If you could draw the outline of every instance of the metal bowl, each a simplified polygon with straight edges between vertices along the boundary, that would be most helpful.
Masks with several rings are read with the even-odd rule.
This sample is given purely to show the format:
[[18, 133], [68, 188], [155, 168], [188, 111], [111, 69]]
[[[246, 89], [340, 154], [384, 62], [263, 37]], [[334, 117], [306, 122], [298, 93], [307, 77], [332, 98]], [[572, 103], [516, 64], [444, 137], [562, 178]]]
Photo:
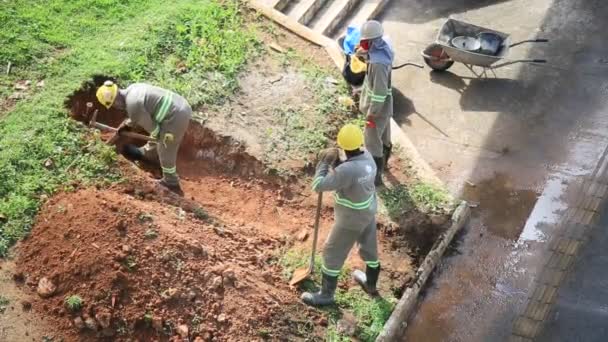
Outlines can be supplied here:
[[451, 44], [456, 48], [468, 51], [477, 51], [481, 48], [481, 44], [479, 40], [475, 37], [461, 36], [456, 36], [458, 37], [454, 37], [451, 41]]

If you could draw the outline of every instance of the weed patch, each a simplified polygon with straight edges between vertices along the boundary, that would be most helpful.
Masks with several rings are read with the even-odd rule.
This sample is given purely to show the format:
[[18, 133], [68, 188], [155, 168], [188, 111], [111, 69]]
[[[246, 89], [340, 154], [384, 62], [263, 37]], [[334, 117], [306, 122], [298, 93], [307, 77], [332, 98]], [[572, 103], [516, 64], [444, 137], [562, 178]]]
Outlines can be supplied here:
[[411, 210], [415, 209], [424, 213], [448, 213], [453, 204], [451, 198], [448, 193], [444, 190], [432, 185], [424, 183], [416, 183], [412, 185], [407, 185], [399, 184], [390, 188], [386, 188], [378, 193], [383, 202], [388, 212], [389, 217], [396, 220]]

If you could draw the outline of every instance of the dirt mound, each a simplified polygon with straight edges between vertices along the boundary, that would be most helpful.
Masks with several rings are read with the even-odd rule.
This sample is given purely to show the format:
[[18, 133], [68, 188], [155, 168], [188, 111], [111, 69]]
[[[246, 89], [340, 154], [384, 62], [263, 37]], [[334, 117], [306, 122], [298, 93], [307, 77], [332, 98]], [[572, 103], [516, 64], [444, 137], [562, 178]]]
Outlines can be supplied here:
[[[205, 212], [187, 213], [178, 208], [136, 198], [139, 189], [125, 187], [106, 190], [85, 189], [72, 193], [59, 194], [44, 205], [32, 234], [19, 248], [18, 270], [23, 274], [27, 286], [34, 292], [43, 276], [47, 278], [57, 287], [51, 299], [36, 299], [33, 304], [35, 309], [57, 320], [57, 331], [73, 331], [68, 339], [103, 337], [119, 341], [134, 336], [150, 339], [166, 340], [179, 334], [210, 340], [252, 340], [262, 331], [272, 331], [282, 336], [290, 336], [279, 324], [286, 315], [283, 304], [297, 302], [296, 294], [279, 279], [280, 269], [270, 263], [271, 251], [281, 246], [282, 242], [261, 232], [227, 228], [207, 217]], [[66, 297], [76, 295], [83, 299], [82, 308], [70, 311], [65, 304]]]

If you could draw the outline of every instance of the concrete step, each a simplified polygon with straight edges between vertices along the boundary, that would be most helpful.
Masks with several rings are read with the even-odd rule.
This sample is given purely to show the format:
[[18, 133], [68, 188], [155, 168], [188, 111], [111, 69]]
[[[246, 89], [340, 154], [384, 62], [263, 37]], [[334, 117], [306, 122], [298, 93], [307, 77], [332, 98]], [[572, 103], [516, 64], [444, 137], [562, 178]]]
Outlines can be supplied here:
[[351, 11], [347, 16], [347, 18], [337, 25], [335, 30], [327, 35], [336, 39], [343, 35], [347, 27], [351, 25], [360, 26], [368, 20], [376, 18], [380, 15], [382, 11], [391, 0], [361, 0]]
[[266, 3], [268, 7], [271, 7], [279, 11], [283, 11], [289, 4], [289, 3], [293, 1], [289, 0], [265, 0]]
[[314, 25], [312, 28], [316, 31], [327, 36], [331, 36], [339, 26], [357, 5], [361, 3], [362, 0], [334, 0], [322, 14], [319, 14], [320, 18]]
[[323, 6], [328, 0], [302, 0], [296, 4], [288, 14], [288, 15], [296, 20], [300, 23], [304, 25], [308, 25]]

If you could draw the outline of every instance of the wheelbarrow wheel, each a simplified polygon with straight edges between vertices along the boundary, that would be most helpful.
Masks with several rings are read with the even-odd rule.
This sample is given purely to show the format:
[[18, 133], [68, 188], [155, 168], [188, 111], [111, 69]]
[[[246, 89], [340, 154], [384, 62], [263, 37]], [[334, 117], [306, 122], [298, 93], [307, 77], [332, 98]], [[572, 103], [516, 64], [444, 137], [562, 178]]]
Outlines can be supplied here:
[[444, 71], [450, 68], [454, 63], [454, 61], [449, 60], [445, 61], [424, 57], [424, 59], [425, 63], [435, 71], [440, 71], [438, 72]]
[[425, 62], [431, 68], [436, 71], [444, 71], [450, 68], [454, 63], [445, 52], [442, 46], [438, 44], [434, 43], [426, 47], [422, 54]]

